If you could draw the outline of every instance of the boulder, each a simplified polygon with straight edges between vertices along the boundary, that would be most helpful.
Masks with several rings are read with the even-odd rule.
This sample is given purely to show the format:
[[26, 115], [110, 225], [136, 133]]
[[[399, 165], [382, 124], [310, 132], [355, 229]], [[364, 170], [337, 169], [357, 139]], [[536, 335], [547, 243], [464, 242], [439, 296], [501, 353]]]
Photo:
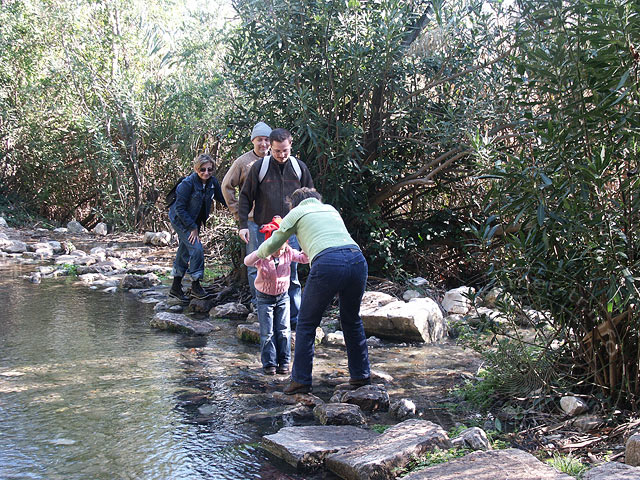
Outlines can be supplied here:
[[165, 230], [160, 232], [145, 232], [143, 239], [143, 243], [152, 245], [157, 246], [168, 246], [171, 242], [171, 234]]
[[470, 310], [472, 303], [470, 296], [475, 293], [475, 288], [463, 286], [450, 290], [445, 293], [442, 303], [443, 307], [448, 314], [465, 314]]
[[466, 456], [420, 470], [403, 477], [403, 480], [429, 480], [433, 479], [446, 480], [472, 479], [477, 480], [575, 480], [571, 476], [557, 471], [552, 467], [542, 462], [529, 453], [515, 449], [506, 449], [504, 450], [480, 451], [471, 453]]
[[640, 480], [640, 468], [616, 462], [609, 462], [596, 467], [586, 472], [581, 479], [585, 480]]
[[63, 247], [61, 243], [57, 241], [55, 241], [51, 240], [47, 242], [51, 247], [53, 250], [55, 254], [60, 253], [63, 251]]
[[412, 419], [393, 426], [377, 437], [371, 440], [364, 445], [351, 447], [328, 456], [325, 461], [327, 468], [342, 478], [350, 480], [358, 480], [395, 479], [395, 469], [404, 467], [415, 458], [435, 448], [446, 449], [450, 448], [451, 444], [445, 431], [439, 426], [431, 422]]
[[380, 307], [398, 300], [397, 298], [391, 295], [385, 293], [373, 291], [365, 292], [361, 301], [361, 309], [375, 308]]
[[126, 289], [145, 289], [157, 284], [160, 283], [158, 279], [154, 274], [140, 275], [132, 275], [128, 274], [123, 277], [120, 284], [121, 288]]
[[102, 222], [99, 222], [92, 230], [93, 234], [104, 236], [108, 234], [108, 228], [106, 224]]
[[249, 311], [246, 306], [241, 303], [230, 302], [225, 304], [219, 305], [211, 309], [209, 313], [210, 317], [215, 318], [243, 319], [247, 317], [249, 313]]
[[494, 287], [485, 294], [483, 299], [483, 303], [485, 307], [492, 308], [496, 306], [496, 302], [504, 295], [504, 291], [498, 287]]
[[300, 427], [286, 427], [271, 435], [264, 436], [262, 440], [263, 448], [297, 468], [303, 470], [312, 470], [322, 466], [327, 456], [346, 448], [369, 444], [378, 437], [377, 433], [353, 426], [304, 426]]
[[573, 420], [572, 425], [579, 430], [585, 432], [591, 431], [596, 429], [601, 426], [604, 422], [603, 418], [596, 415], [583, 414], [578, 416]]
[[255, 322], [251, 324], [241, 324], [237, 326], [236, 331], [236, 337], [240, 340], [251, 343], [260, 344], [260, 326], [258, 322]]
[[589, 409], [585, 401], [577, 397], [573, 396], [565, 396], [560, 399], [560, 406], [565, 413], [570, 416], [575, 416], [585, 412]]
[[329, 346], [340, 347], [344, 347], [345, 345], [344, 335], [342, 331], [336, 331], [328, 334], [324, 338], [324, 343]]
[[83, 233], [88, 233], [88, 230], [77, 221], [73, 220], [68, 223], [66, 228], [68, 233], [76, 234]]
[[339, 389], [332, 398], [337, 398], [340, 403], [348, 403], [357, 405], [364, 411], [370, 412], [379, 411], [388, 411], [389, 407], [389, 396], [384, 386], [380, 384], [373, 384], [360, 387], [354, 390], [341, 392]]
[[[112, 262], [105, 261], [92, 264], [93, 265], [78, 266], [77, 271], [78, 275], [93, 273], [107, 274], [117, 269]], [[131, 287], [134, 288], [139, 288], [137, 287]]]
[[385, 339], [389, 339], [402, 342], [406, 341], [425, 342], [430, 343], [439, 341], [445, 336], [447, 329], [442, 313], [437, 303], [429, 298], [416, 298], [407, 302], [395, 301], [380, 307], [361, 308], [360, 313], [367, 336], [373, 335]]
[[151, 327], [158, 328], [158, 329], [190, 334], [195, 335], [206, 335], [217, 329], [215, 326], [209, 322], [205, 321], [192, 319], [183, 314], [164, 312], [159, 312], [155, 314], [150, 323]]
[[10, 253], [23, 253], [27, 251], [27, 243], [17, 240], [10, 240], [5, 242], [2, 248], [5, 252]]
[[414, 402], [409, 399], [404, 398], [397, 401], [391, 403], [389, 409], [389, 413], [396, 419], [401, 421], [411, 417], [415, 415], [416, 411], [416, 406]]
[[370, 336], [370, 337], [366, 339], [366, 345], [369, 347], [378, 347], [382, 345], [382, 340], [374, 336]]
[[53, 232], [58, 233], [68, 233], [68, 229], [64, 227], [58, 227], [53, 230]]
[[485, 307], [478, 307], [473, 309], [464, 317], [469, 325], [477, 325], [486, 322], [490, 320], [497, 323], [504, 323], [508, 321], [508, 318], [502, 313], [500, 311]]
[[629, 437], [626, 443], [625, 458], [625, 464], [632, 466], [640, 466], [640, 433], [635, 433]]
[[421, 298], [422, 296], [419, 291], [413, 290], [408, 290], [404, 292], [402, 298], [406, 301], [408, 301], [414, 298]]
[[7, 228], [8, 226], [6, 219], [4, 217], [0, 217], [0, 228]]
[[461, 432], [457, 437], [452, 440], [453, 446], [466, 447], [475, 450], [491, 450], [491, 446], [485, 431], [478, 427], [471, 427]]
[[313, 413], [318, 422], [323, 425], [364, 425], [366, 422], [361, 409], [357, 405], [345, 403], [323, 403], [314, 408]]

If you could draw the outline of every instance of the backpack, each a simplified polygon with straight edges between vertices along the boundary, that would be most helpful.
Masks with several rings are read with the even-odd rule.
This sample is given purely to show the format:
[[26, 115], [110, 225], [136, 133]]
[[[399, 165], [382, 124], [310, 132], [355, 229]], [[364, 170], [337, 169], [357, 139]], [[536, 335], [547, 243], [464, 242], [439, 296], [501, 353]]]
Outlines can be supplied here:
[[187, 176], [183, 176], [181, 177], [180, 177], [176, 184], [171, 188], [165, 197], [165, 204], [167, 209], [171, 207], [171, 205], [175, 202], [176, 198], [176, 190], [178, 186], [186, 177]]
[[[259, 177], [258, 178], [260, 184], [266, 175], [269, 167], [270, 161], [271, 156], [269, 155], [263, 158], [259, 173]], [[289, 156], [289, 159], [294, 170], [299, 180], [301, 180], [302, 175], [302, 171], [298, 161], [294, 156]]]

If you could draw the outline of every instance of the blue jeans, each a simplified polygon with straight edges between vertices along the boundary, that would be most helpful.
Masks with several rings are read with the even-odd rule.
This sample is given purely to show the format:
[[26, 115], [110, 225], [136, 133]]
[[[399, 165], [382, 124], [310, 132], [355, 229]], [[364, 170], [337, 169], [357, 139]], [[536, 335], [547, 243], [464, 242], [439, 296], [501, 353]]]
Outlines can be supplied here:
[[370, 370], [365, 332], [359, 313], [361, 300], [365, 290], [368, 273], [368, 265], [362, 253], [355, 247], [340, 247], [326, 249], [314, 258], [302, 297], [302, 301], [296, 333], [296, 340], [292, 373], [292, 380], [299, 383], [310, 385], [312, 381], [312, 372], [316, 329], [319, 325], [324, 311], [337, 293], [339, 297], [340, 319], [345, 339], [350, 377], [355, 380], [370, 377]]
[[178, 235], [179, 240], [179, 244], [172, 270], [172, 276], [182, 277], [188, 272], [193, 280], [200, 280], [204, 275], [204, 253], [202, 243], [198, 240], [192, 245], [188, 240], [190, 232], [186, 231], [172, 223], [174, 229]]
[[[292, 262], [291, 266], [290, 285], [288, 291], [290, 302], [290, 325], [294, 330], [296, 327], [298, 315], [301, 302], [301, 296], [302, 290], [298, 277], [297, 266], [298, 262]], [[256, 250], [265, 241], [264, 234], [259, 232], [259, 226], [252, 221], [248, 221], [247, 226], [249, 230], [250, 238], [246, 248], [246, 253], [248, 254]], [[252, 298], [251, 301], [256, 306], [256, 291], [254, 285], [258, 270], [254, 267], [247, 267], [247, 273], [250, 290]], [[300, 251], [300, 246], [296, 236], [294, 235], [289, 238], [288, 242], [291, 247]]]
[[287, 292], [275, 296], [256, 291], [258, 317], [260, 325], [260, 335], [261, 359], [263, 367], [281, 366], [289, 366], [291, 357], [291, 331], [289, 321], [289, 298]]

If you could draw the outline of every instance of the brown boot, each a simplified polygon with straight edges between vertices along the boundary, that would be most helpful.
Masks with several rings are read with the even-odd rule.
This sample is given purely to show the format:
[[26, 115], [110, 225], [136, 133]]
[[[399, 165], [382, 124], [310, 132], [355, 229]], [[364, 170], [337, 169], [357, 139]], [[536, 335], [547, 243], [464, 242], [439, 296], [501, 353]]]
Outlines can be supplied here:
[[312, 392], [312, 386], [307, 384], [302, 384], [295, 381], [291, 380], [289, 384], [284, 388], [283, 392], [287, 395], [302, 394], [306, 394]]

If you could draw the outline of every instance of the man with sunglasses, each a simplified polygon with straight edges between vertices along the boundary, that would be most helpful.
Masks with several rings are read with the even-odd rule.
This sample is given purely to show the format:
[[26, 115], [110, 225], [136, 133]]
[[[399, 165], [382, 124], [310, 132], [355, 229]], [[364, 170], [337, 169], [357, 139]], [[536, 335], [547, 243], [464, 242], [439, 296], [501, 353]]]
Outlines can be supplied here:
[[[272, 131], [269, 136], [271, 145], [271, 155], [263, 160], [255, 162], [250, 170], [240, 193], [238, 210], [240, 227], [239, 235], [244, 242], [248, 244], [247, 253], [251, 253], [250, 245], [255, 245], [255, 249], [265, 241], [264, 233], [250, 231], [248, 221], [249, 212], [253, 211], [254, 221], [256, 225], [268, 224], [275, 216], [285, 217], [289, 210], [287, 200], [294, 191], [302, 187], [313, 188], [313, 181], [308, 168], [304, 163], [291, 155], [292, 147], [292, 137], [290, 132], [283, 128], [279, 128]], [[297, 263], [293, 262], [291, 266], [290, 286], [288, 292], [290, 299], [290, 312], [291, 328], [295, 330], [301, 299], [301, 287], [297, 274]], [[292, 236], [289, 241], [290, 247], [301, 250], [296, 237]], [[267, 168], [263, 170], [263, 163], [268, 160]]]
[[182, 288], [182, 279], [185, 273], [189, 273], [192, 279], [191, 290], [191, 297], [201, 299], [206, 297], [206, 293], [200, 283], [204, 275], [204, 251], [199, 236], [201, 226], [206, 222], [214, 199], [226, 207], [226, 203], [219, 182], [213, 174], [214, 166], [213, 158], [207, 154], [202, 154], [195, 158], [193, 165], [194, 172], [182, 180], [176, 189], [176, 199], [169, 209], [169, 219], [179, 238], [179, 244], [172, 270], [173, 283], [169, 293], [170, 297], [183, 301], [187, 301]]

